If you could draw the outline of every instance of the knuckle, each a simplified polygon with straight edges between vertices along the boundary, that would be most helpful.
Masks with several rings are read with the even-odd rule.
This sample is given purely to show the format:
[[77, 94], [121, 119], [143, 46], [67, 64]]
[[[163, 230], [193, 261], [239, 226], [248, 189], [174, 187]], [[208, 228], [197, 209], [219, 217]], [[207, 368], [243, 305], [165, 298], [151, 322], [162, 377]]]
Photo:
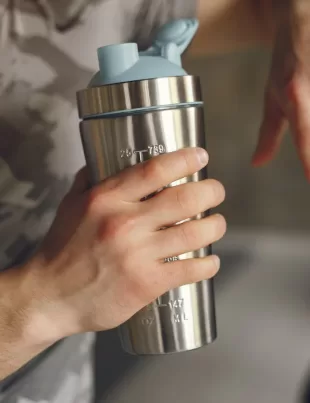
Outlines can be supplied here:
[[198, 234], [197, 229], [195, 225], [195, 221], [193, 221], [187, 224], [182, 224], [179, 226], [179, 230], [178, 232], [181, 243], [187, 247], [191, 247], [191, 245], [195, 245], [197, 242], [198, 238]]
[[116, 190], [122, 185], [124, 173], [122, 173], [108, 178], [102, 182], [101, 186], [103, 187], [105, 191], [110, 191], [112, 192]]
[[99, 233], [99, 238], [102, 240], [117, 241], [117, 244], [122, 243], [126, 239], [127, 247], [130, 242], [131, 237], [130, 235], [132, 231], [136, 228], [136, 217], [132, 215], [128, 214], [116, 214], [116, 215], [108, 217], [105, 221], [100, 228]]
[[110, 206], [114, 206], [117, 200], [117, 196], [116, 196], [114, 191], [118, 189], [122, 184], [122, 177], [117, 175], [106, 180], [101, 183], [100, 185], [93, 188], [88, 192], [86, 198], [85, 197], [86, 203], [86, 211], [90, 213], [101, 213], [106, 210]]
[[156, 179], [165, 177], [165, 171], [160, 159], [160, 158], [155, 157], [149, 161], [140, 165], [141, 171], [140, 171], [142, 179], [145, 181], [152, 181]]
[[85, 204], [86, 212], [91, 214], [95, 214], [102, 213], [106, 204], [106, 199], [105, 195], [102, 191], [102, 190], [98, 188], [95, 188], [90, 190], [90, 191], [85, 199]]
[[114, 242], [119, 238], [122, 228], [121, 223], [118, 218], [110, 217], [108, 218], [110, 219], [105, 220], [103, 224], [100, 227], [98, 231], [98, 237], [101, 242], [109, 241], [109, 243]]
[[192, 191], [190, 191], [189, 187], [183, 186], [176, 186], [175, 189], [175, 193], [176, 203], [179, 209], [182, 211], [186, 212], [195, 208], [196, 202], [196, 198]]

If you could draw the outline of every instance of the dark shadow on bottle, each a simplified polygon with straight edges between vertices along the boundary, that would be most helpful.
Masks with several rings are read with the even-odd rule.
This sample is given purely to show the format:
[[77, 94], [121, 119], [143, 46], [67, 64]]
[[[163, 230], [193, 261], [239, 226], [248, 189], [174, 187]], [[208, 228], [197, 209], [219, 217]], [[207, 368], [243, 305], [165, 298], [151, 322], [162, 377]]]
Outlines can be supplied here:
[[102, 400], [109, 392], [113, 388], [117, 385], [135, 365], [137, 365], [142, 358], [137, 356], [130, 355], [123, 352], [120, 342], [117, 330], [109, 331], [98, 333], [97, 338], [95, 352], [95, 381], [96, 403], [102, 402]]

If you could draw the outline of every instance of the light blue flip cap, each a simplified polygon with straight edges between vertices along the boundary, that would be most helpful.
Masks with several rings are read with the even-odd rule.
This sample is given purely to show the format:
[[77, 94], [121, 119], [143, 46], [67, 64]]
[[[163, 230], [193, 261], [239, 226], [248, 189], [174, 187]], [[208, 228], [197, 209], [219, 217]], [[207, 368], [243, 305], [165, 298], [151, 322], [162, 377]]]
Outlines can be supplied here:
[[182, 67], [181, 55], [189, 45], [193, 38], [198, 28], [198, 21], [195, 19], [182, 19], [170, 22], [162, 27], [156, 36], [153, 45], [145, 51], [139, 52], [137, 43], [128, 43], [105, 46], [98, 49], [99, 72], [95, 74], [88, 87], [94, 87], [140, 80], [146, 80], [164, 77], [183, 76], [188, 74]]

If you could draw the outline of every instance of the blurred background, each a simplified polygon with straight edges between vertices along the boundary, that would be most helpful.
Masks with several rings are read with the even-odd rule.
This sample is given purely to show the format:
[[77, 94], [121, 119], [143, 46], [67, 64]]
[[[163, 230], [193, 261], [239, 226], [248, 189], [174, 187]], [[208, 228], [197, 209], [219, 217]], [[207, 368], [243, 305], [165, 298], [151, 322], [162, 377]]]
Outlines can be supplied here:
[[277, 159], [265, 168], [253, 169], [249, 164], [255, 147], [262, 110], [263, 93], [271, 55], [258, 50], [233, 55], [187, 61], [187, 71], [201, 76], [206, 109], [206, 128], [208, 149], [210, 156], [210, 175], [224, 183], [227, 193], [226, 201], [219, 210], [227, 217], [228, 231], [226, 238], [215, 246], [215, 251], [222, 258], [222, 269], [216, 280], [216, 291], [218, 326], [218, 340], [211, 345], [194, 352], [162, 357], [133, 357], [123, 354], [115, 331], [100, 334], [97, 347], [98, 402], [129, 403], [189, 403], [309, 403], [310, 352], [310, 185], [306, 182], [291, 139], [287, 135]]

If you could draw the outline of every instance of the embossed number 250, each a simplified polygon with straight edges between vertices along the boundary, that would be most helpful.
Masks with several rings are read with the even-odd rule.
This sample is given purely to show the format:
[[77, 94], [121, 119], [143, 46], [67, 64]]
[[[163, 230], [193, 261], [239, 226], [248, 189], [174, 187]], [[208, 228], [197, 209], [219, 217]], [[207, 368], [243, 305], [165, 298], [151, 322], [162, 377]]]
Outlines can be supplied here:
[[147, 147], [147, 149], [133, 149], [129, 148], [121, 149], [120, 152], [120, 156], [122, 159], [125, 158], [130, 158], [134, 155], [138, 155], [140, 160], [140, 162], [142, 162], [144, 158], [143, 156], [147, 153], [150, 157], [165, 153], [165, 146], [161, 144], [157, 144], [159, 145], [152, 145]]
[[133, 151], [132, 150], [127, 148], [128, 149], [124, 149], [120, 150], [120, 152], [121, 158], [125, 158], [125, 157], [129, 158], [133, 155]]

